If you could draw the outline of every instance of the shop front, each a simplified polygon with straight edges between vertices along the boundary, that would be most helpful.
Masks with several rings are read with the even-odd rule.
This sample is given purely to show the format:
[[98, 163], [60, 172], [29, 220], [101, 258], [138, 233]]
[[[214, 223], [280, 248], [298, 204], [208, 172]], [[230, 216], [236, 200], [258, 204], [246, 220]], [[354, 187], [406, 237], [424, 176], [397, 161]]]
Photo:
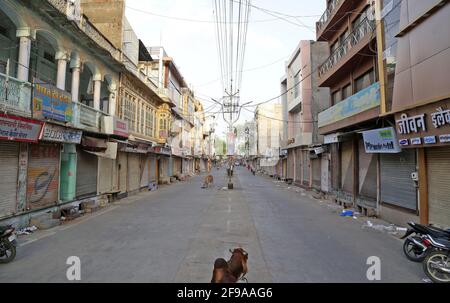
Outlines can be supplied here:
[[[29, 146], [38, 146], [38, 142], [42, 129], [44, 123], [30, 119], [8, 115], [0, 113], [0, 164], [2, 175], [2, 182], [0, 182], [0, 218], [4, 218], [26, 209], [29, 204], [29, 197], [31, 194], [27, 186], [28, 177], [29, 151]], [[44, 174], [38, 181], [38, 186], [42, 183], [49, 181]]]
[[441, 101], [415, 108], [407, 111], [401, 112], [395, 115], [399, 143], [404, 150], [412, 151], [417, 160], [417, 167], [413, 174], [410, 175], [410, 182], [418, 186], [419, 190], [420, 203], [418, 207], [420, 214], [421, 222], [434, 224], [445, 227], [450, 226], [450, 201], [448, 197], [450, 196], [450, 177], [448, 173], [450, 166], [450, 109], [450, 99], [446, 99]]

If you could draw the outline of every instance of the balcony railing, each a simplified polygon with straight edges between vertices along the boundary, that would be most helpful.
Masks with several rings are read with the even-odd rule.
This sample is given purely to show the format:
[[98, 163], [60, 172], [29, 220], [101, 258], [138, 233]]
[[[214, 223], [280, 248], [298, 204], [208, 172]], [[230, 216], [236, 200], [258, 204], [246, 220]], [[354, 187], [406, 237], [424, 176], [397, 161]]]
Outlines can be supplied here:
[[93, 130], [99, 132], [101, 131], [101, 122], [103, 117], [108, 116], [108, 114], [81, 103], [73, 102], [73, 120], [72, 122], [75, 127], [83, 129], [88, 129]]
[[32, 87], [31, 83], [22, 81], [4, 74], [0, 73], [0, 111], [5, 111], [26, 116], [31, 116], [31, 91]]
[[349, 36], [342, 42], [341, 46], [334, 51], [330, 56], [319, 68], [319, 78], [321, 77], [330, 70], [337, 65], [338, 62], [355, 46], [365, 37], [370, 34], [374, 32], [375, 28], [375, 22], [365, 18], [360, 24], [356, 26]]
[[339, 4], [345, 0], [331, 0], [329, 4], [323, 15], [321, 17], [317, 23], [317, 33], [319, 33], [325, 26], [328, 22], [330, 18], [334, 13]]

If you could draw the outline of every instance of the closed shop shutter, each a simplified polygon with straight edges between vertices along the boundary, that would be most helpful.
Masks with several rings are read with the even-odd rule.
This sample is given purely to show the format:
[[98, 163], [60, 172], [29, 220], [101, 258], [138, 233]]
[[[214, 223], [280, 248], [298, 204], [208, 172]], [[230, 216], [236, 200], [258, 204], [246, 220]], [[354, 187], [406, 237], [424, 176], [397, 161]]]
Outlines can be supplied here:
[[321, 160], [320, 158], [318, 159], [312, 159], [311, 161], [313, 176], [313, 187], [320, 190], [321, 186]]
[[173, 162], [172, 160], [173, 166], [173, 174], [175, 175], [179, 175], [182, 171], [182, 162], [181, 158], [177, 157], [173, 157]]
[[353, 195], [353, 177], [354, 171], [353, 158], [352, 141], [341, 142], [340, 154], [341, 168], [341, 189], [348, 194]]
[[119, 177], [119, 191], [124, 194], [127, 190], [127, 178], [128, 158], [128, 154], [124, 152], [118, 152], [118, 156], [117, 158]]
[[98, 158], [97, 156], [84, 151], [79, 148], [78, 151], [77, 174], [77, 180], [76, 193], [77, 197], [83, 197], [96, 195], [97, 191], [97, 185], [98, 163]]
[[294, 163], [294, 153], [292, 149], [289, 149], [288, 152], [288, 156], [287, 171], [287, 175], [289, 179], [293, 179], [294, 177], [294, 168], [295, 170]]
[[155, 156], [151, 156], [149, 157], [150, 165], [150, 180], [151, 182], [155, 182], [157, 181], [156, 172], [156, 161], [157, 161]]
[[141, 177], [141, 181], [140, 186], [143, 187], [148, 187], [149, 183], [149, 167], [150, 161], [149, 157], [145, 154], [146, 155], [141, 155], [141, 172], [142, 170]]
[[301, 174], [302, 166], [302, 151], [299, 149], [295, 149], [295, 155], [296, 163], [295, 161], [296, 167], [295, 166], [296, 174], [296, 182], [302, 183], [302, 178], [301, 180], [302, 172]]
[[431, 224], [439, 225], [446, 228], [450, 227], [450, 180], [449, 176], [450, 168], [450, 148], [446, 147], [441, 148], [430, 148], [426, 150], [427, 164], [429, 204], [429, 220]]
[[298, 152], [299, 154], [302, 153], [303, 155], [303, 167], [302, 165], [303, 173], [303, 184], [307, 186], [309, 186], [310, 182], [310, 164], [311, 166], [309, 155], [309, 151], [300, 151]]
[[128, 153], [128, 175], [129, 173], [128, 179], [129, 177], [128, 191], [132, 191], [136, 190], [140, 188], [140, 177], [141, 173], [140, 166], [140, 154]]
[[0, 183], [0, 218], [11, 214], [16, 211], [16, 199], [18, 179], [19, 151], [19, 144], [14, 142], [0, 142], [0, 168], [2, 175], [2, 179]]
[[359, 141], [358, 157], [359, 175], [359, 196], [368, 200], [368, 201], [376, 203], [377, 191], [377, 156], [374, 154], [369, 154], [365, 152], [364, 142], [361, 138]]
[[59, 172], [60, 155], [61, 147], [59, 144], [36, 144], [30, 145], [29, 152], [28, 168], [27, 189], [27, 207], [32, 209], [39, 208], [55, 204], [58, 200]]
[[115, 173], [114, 172], [115, 160], [102, 157], [98, 157], [99, 167], [99, 181], [98, 190], [100, 194], [109, 193], [113, 192], [114, 190], [114, 177]]
[[381, 198], [382, 202], [402, 207], [413, 210], [417, 210], [417, 196], [414, 182], [411, 178], [411, 173], [416, 172], [416, 158], [415, 149], [404, 149], [401, 153], [395, 154], [380, 154], [381, 164]]

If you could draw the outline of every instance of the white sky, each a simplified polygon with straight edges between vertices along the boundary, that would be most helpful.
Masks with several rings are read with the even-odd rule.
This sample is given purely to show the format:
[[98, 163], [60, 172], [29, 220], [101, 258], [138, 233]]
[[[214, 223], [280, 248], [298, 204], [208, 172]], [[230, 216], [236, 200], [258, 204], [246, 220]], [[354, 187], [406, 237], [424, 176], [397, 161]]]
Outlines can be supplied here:
[[[148, 46], [162, 45], [166, 51], [174, 60], [187, 82], [194, 90], [198, 97], [209, 100], [211, 96], [217, 99], [221, 97], [222, 93], [221, 83], [218, 79], [220, 74], [217, 51], [216, 36], [216, 31], [213, 14], [213, 0], [126, 0], [127, 6], [126, 15], [138, 37]], [[248, 30], [246, 54], [244, 64], [244, 69], [241, 91], [241, 104], [250, 101], [257, 103], [274, 97], [280, 94], [280, 79], [284, 73], [285, 62], [301, 40], [315, 39], [314, 27], [319, 17], [300, 17], [299, 21], [311, 27], [310, 29], [294, 25], [282, 20], [273, 21], [274, 17], [252, 7]], [[290, 15], [301, 16], [321, 15], [325, 9], [326, 0], [253, 0], [252, 5]], [[210, 22], [192, 22], [160, 17], [130, 9], [133, 8], [154, 14], [187, 19], [212, 21]], [[220, 113], [216, 134], [222, 137], [226, 129], [226, 125]], [[239, 123], [253, 119], [252, 114], [243, 110]], [[204, 105], [206, 109], [212, 105], [212, 101], [204, 101]], [[272, 20], [267, 22], [254, 22], [261, 20]], [[251, 71], [245, 70], [262, 67]], [[295, 19], [287, 19], [297, 22]], [[218, 105], [215, 110], [219, 109]]]

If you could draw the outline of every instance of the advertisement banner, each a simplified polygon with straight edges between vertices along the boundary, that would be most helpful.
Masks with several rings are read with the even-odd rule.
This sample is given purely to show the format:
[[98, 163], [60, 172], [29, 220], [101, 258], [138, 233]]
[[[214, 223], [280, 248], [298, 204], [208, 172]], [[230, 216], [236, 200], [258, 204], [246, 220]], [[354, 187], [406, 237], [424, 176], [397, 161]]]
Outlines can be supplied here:
[[8, 116], [4, 114], [0, 113], [0, 140], [9, 140], [22, 142], [26, 142], [37, 143], [39, 139], [42, 129], [44, 122], [36, 121], [20, 117]]
[[35, 82], [33, 90], [33, 116], [37, 118], [46, 118], [64, 122], [70, 122], [72, 119], [73, 110], [72, 108], [71, 95], [67, 92], [59, 89], [52, 85], [43, 83], [39, 80], [35, 78]]
[[397, 138], [395, 129], [392, 127], [385, 128], [379, 129], [363, 132], [363, 136], [366, 153], [400, 153], [401, 151]]
[[65, 143], [80, 144], [82, 136], [82, 131], [67, 128], [60, 126], [50, 124], [46, 123], [43, 131], [40, 140]]
[[236, 134], [235, 136], [234, 132], [229, 132], [227, 135], [227, 155], [229, 156], [233, 156], [235, 153], [235, 144]]

